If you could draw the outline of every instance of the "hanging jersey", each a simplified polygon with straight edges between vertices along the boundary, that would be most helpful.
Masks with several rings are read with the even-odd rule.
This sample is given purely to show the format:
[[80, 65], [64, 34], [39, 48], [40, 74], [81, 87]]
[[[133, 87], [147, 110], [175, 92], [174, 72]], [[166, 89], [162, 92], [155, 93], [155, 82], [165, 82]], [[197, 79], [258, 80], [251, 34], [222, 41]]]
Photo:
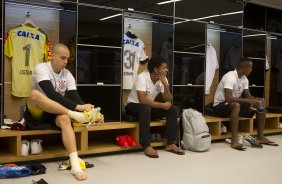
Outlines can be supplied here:
[[207, 46], [206, 61], [206, 72], [205, 89], [205, 94], [210, 94], [210, 88], [212, 84], [214, 77], [216, 69], [218, 69], [219, 68], [217, 56], [215, 49], [210, 45], [212, 44], [208, 44]]
[[21, 25], [21, 26], [11, 29], [8, 33], [5, 39], [4, 51], [6, 56], [13, 59], [11, 60], [12, 67], [12, 87], [11, 94], [18, 97], [28, 97], [31, 89], [31, 82], [32, 72], [36, 64], [40, 63], [44, 61], [49, 61], [51, 56], [50, 43], [47, 36], [43, 31], [38, 28], [33, 28], [25, 25]]
[[123, 89], [131, 89], [135, 80], [136, 79], [139, 66], [139, 62], [142, 61], [146, 60], [148, 57], [146, 54], [145, 50], [145, 46], [143, 42], [143, 41], [138, 38], [134, 39], [129, 37], [126, 35], [124, 35], [123, 46], [124, 46], [123, 59]]

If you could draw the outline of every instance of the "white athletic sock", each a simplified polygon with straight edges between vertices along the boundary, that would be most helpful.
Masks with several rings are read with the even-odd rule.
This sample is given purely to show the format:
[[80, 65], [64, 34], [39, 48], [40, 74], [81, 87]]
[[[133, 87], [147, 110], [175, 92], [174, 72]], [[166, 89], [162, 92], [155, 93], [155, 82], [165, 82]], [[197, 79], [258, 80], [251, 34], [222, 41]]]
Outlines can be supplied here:
[[71, 172], [72, 174], [76, 174], [78, 172], [82, 172], [82, 170], [79, 163], [79, 160], [77, 152], [73, 152], [69, 155], [70, 159], [71, 167]]
[[69, 110], [68, 112], [68, 116], [73, 119], [79, 122], [83, 123], [88, 122], [85, 117], [83, 112], [78, 112]]

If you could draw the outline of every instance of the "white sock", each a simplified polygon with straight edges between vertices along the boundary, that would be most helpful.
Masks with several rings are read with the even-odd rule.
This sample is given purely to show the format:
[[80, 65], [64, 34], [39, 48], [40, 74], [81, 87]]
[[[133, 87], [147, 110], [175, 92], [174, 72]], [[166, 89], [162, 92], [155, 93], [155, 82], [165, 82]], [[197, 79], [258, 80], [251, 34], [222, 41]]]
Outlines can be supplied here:
[[70, 159], [71, 167], [71, 172], [72, 174], [76, 174], [78, 172], [82, 172], [82, 170], [79, 163], [79, 160], [77, 152], [73, 152], [69, 155]]
[[68, 116], [73, 119], [79, 122], [83, 123], [88, 122], [85, 117], [83, 112], [78, 112], [69, 110], [68, 112]]

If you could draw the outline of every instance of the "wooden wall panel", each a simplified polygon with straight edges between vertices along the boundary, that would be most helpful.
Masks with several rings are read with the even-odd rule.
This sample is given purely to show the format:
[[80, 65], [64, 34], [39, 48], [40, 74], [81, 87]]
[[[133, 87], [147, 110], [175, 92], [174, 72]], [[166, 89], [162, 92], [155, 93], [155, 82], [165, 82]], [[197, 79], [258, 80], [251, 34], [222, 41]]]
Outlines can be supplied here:
[[[17, 26], [21, 24], [26, 20], [27, 16], [26, 16], [28, 11], [30, 14], [30, 19], [34, 22], [36, 26], [42, 29], [47, 34], [50, 41], [52, 45], [59, 42], [59, 10], [44, 8], [30, 6], [11, 4], [7, 3], [5, 6], [5, 34], [12, 28]], [[26, 98], [21, 98], [15, 97], [11, 95], [11, 63], [9, 58], [5, 57], [4, 62], [4, 114], [10, 118], [17, 121], [20, 117], [20, 112], [21, 106], [24, 106], [26, 102]]]

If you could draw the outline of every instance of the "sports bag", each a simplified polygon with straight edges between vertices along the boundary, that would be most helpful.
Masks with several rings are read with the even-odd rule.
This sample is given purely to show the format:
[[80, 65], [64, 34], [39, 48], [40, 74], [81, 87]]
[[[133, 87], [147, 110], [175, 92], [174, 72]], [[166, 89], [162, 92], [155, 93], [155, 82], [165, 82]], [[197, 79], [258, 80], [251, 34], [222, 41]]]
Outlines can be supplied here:
[[210, 147], [211, 143], [211, 136], [209, 132], [209, 129], [206, 123], [205, 119], [201, 113], [191, 108], [187, 109], [184, 109], [182, 115], [183, 135], [181, 143], [184, 148], [193, 151], [199, 152], [208, 151]]

